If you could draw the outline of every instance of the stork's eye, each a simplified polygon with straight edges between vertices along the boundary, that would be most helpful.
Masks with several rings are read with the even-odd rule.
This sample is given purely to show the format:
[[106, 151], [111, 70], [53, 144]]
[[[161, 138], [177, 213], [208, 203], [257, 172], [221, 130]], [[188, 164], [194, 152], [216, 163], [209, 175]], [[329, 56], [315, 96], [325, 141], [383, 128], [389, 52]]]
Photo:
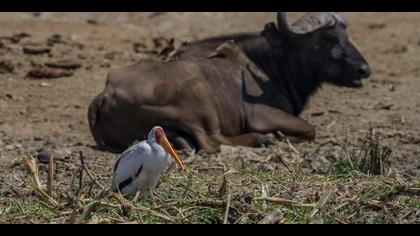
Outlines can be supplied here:
[[159, 129], [157, 131], [156, 129], [155, 138], [157, 142], [159, 142], [163, 136], [164, 135], [163, 130]]

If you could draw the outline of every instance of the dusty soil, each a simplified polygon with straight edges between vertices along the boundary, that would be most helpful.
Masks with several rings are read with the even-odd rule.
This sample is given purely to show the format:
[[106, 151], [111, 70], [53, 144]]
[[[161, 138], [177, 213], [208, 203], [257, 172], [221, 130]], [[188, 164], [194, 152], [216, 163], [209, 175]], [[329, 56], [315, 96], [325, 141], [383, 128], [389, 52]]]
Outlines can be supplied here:
[[[112, 69], [128, 65], [151, 55], [136, 52], [133, 48], [136, 43], [147, 43], [156, 37], [175, 38], [177, 42], [190, 39], [197, 39], [226, 33], [261, 30], [266, 22], [275, 20], [275, 13], [63, 13], [0, 13], [0, 170], [2, 177], [11, 180], [18, 162], [27, 154], [36, 153], [40, 148], [49, 147], [75, 153], [82, 149], [92, 166], [108, 177], [117, 155], [96, 150], [87, 124], [87, 109], [91, 101], [104, 87], [107, 73]], [[310, 171], [323, 173], [322, 167], [328, 165], [330, 153], [339, 151], [334, 143], [342, 143], [346, 140], [354, 140], [364, 135], [371, 125], [383, 144], [393, 149], [391, 159], [391, 170], [410, 176], [418, 177], [420, 172], [420, 77], [420, 42], [419, 13], [343, 13], [350, 23], [349, 31], [352, 39], [371, 65], [373, 74], [362, 89], [343, 88], [326, 85], [313, 96], [302, 116], [316, 127], [318, 138], [315, 143], [296, 145], [298, 152], [316, 154], [310, 156]], [[276, 147], [255, 149], [222, 147], [220, 154], [210, 157], [199, 155], [193, 160], [204, 163], [219, 162], [238, 166], [238, 157], [265, 168], [278, 168], [268, 162], [261, 166], [259, 161], [285, 144], [280, 142]], [[65, 60], [77, 69], [63, 71], [75, 74], [55, 79], [40, 79], [27, 77], [30, 71], [40, 65], [47, 63], [57, 63]], [[292, 20], [298, 17], [299, 13], [292, 13]], [[77, 156], [72, 156], [70, 160], [78, 161]]]

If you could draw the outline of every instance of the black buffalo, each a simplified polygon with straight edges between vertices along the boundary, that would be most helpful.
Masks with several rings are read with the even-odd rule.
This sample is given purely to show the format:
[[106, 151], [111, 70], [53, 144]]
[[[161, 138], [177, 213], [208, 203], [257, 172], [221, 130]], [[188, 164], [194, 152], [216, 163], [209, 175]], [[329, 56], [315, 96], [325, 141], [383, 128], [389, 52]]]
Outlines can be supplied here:
[[274, 134], [282, 134], [294, 141], [311, 140], [315, 139], [315, 130], [311, 125], [298, 117], [310, 97], [324, 82], [347, 87], [362, 87], [362, 79], [370, 77], [370, 69], [366, 61], [350, 41], [346, 31], [347, 23], [342, 17], [335, 13], [308, 13], [290, 27], [284, 13], [278, 13], [277, 26], [274, 22], [267, 24], [261, 33], [245, 33], [211, 38], [195, 42], [181, 48], [171, 56], [170, 60], [150, 59], [110, 73], [104, 91], [93, 100], [88, 113], [90, 127], [97, 144], [101, 147], [118, 151], [126, 148], [136, 140], [144, 138], [152, 127], [159, 125], [165, 129], [170, 140], [177, 148], [194, 148], [214, 152], [220, 144], [250, 146], [255, 146], [273, 143]]

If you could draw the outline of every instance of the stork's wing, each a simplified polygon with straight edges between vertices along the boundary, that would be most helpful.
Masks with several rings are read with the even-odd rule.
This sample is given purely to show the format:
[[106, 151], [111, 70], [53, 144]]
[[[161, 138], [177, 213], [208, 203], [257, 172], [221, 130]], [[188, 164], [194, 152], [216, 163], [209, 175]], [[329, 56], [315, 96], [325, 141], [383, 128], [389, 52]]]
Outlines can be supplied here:
[[144, 160], [148, 158], [152, 153], [151, 147], [146, 142], [142, 142], [135, 145], [127, 150], [122, 154], [121, 154], [114, 167], [114, 173], [112, 183], [112, 189], [114, 192], [121, 191], [124, 187], [128, 185], [139, 175], [143, 168]]

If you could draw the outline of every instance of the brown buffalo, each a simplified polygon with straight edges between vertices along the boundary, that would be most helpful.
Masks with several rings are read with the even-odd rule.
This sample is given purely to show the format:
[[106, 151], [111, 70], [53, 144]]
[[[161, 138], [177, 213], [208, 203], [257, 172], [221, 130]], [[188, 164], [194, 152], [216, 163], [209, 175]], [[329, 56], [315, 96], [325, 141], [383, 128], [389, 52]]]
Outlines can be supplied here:
[[279, 13], [277, 23], [267, 24], [262, 32], [230, 35], [201, 40], [181, 48], [168, 60], [150, 59], [110, 73], [104, 91], [94, 99], [89, 109], [88, 115], [91, 131], [99, 147], [117, 151], [125, 149], [136, 140], [143, 139], [151, 128], [157, 125], [162, 126], [167, 132], [168, 137], [176, 148], [194, 148], [214, 152], [220, 144], [247, 146], [267, 145], [273, 143], [274, 135], [280, 133], [294, 140], [314, 140], [315, 134], [314, 127], [298, 117], [310, 96], [325, 82], [341, 86], [361, 87], [363, 78], [369, 77], [370, 71], [368, 64], [349, 40], [346, 30], [346, 21], [336, 13], [308, 13], [290, 27], [284, 13]]

